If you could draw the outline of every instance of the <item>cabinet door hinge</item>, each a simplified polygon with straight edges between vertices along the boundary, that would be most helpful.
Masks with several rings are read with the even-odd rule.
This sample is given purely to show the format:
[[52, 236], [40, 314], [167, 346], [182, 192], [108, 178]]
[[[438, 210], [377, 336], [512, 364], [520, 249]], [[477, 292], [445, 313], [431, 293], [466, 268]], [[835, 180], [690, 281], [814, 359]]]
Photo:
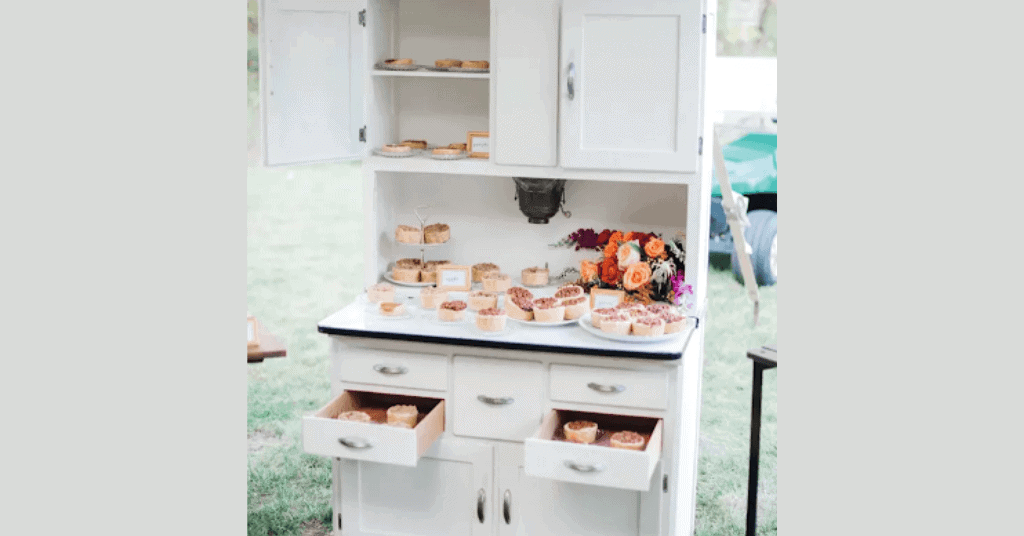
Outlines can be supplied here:
[[359, 129], [359, 141], [362, 142], [366, 142], [366, 126], [363, 127]]
[[359, 24], [364, 27], [366, 26], [366, 9], [362, 9], [358, 14], [358, 16]]
[[702, 155], [703, 141], [703, 137], [699, 137], [698, 142], [698, 155]]
[[701, 24], [702, 33], [706, 33], [707, 27], [707, 17], [705, 13], [703, 16], [702, 14], [702, 26]]

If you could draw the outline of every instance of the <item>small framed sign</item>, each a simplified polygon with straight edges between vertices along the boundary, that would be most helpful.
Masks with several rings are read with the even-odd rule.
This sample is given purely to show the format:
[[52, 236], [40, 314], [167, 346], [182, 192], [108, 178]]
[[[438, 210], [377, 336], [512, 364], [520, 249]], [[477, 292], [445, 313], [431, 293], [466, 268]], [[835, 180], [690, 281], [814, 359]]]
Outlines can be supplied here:
[[444, 290], [468, 291], [472, 288], [471, 266], [449, 265], [442, 265], [437, 268], [437, 281], [436, 288]]
[[489, 132], [477, 131], [470, 131], [467, 135], [467, 150], [470, 158], [475, 158], [488, 159], [490, 150], [489, 145]]
[[256, 319], [251, 316], [247, 316], [247, 329], [248, 333], [247, 344], [247, 348], [259, 347], [258, 332], [256, 324]]
[[590, 290], [591, 298], [591, 310], [602, 308], [613, 308], [621, 303], [625, 296], [625, 292], [620, 290], [593, 288]]

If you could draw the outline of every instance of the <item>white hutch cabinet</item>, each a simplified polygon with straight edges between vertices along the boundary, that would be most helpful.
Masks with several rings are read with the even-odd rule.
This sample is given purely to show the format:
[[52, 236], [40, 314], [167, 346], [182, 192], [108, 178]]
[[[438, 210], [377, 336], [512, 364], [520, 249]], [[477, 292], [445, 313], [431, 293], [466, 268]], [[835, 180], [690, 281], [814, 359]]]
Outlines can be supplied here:
[[[554, 275], [594, 254], [547, 247], [578, 228], [638, 230], [685, 234], [687, 281], [694, 286], [699, 322], [674, 342], [631, 344], [596, 338], [577, 326], [554, 329], [521, 327], [497, 338], [423, 320], [386, 321], [369, 314], [364, 296], [318, 323], [318, 330], [330, 337], [331, 393], [325, 410], [363, 399], [413, 401], [428, 415], [415, 429], [380, 427], [311, 415], [303, 419], [304, 450], [333, 459], [333, 526], [337, 535], [687, 535], [693, 533], [707, 273], [707, 245], [711, 183], [710, 124], [705, 112], [706, 62], [713, 52], [715, 0], [264, 0], [260, 7], [264, 164], [274, 166], [362, 159], [366, 243], [364, 285], [377, 284], [397, 258], [420, 256], [420, 251], [393, 241], [397, 224], [416, 224], [415, 207], [429, 204], [431, 221], [450, 224], [452, 240], [426, 255], [466, 265], [492, 261], [513, 277], [526, 267], [547, 264]], [[653, 435], [644, 452], [597, 448], [547, 440], [543, 433], [573, 411], [633, 420]], [[394, 159], [371, 155], [374, 148], [412, 138], [442, 145], [465, 141], [468, 131], [490, 132], [490, 158], [443, 161], [421, 156]], [[516, 204], [513, 178], [565, 179], [565, 213], [542, 225], [528, 223]], [[383, 71], [374, 64], [388, 58], [410, 58], [426, 66], [441, 58], [490, 61], [490, 72]], [[399, 288], [399, 299], [413, 299], [419, 289]]]

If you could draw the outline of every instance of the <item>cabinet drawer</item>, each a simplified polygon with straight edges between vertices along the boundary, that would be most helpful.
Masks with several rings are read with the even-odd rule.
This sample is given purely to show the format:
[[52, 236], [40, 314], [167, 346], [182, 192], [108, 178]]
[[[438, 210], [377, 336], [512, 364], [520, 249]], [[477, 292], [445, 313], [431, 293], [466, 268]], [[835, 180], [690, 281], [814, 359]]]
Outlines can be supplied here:
[[[650, 491], [653, 473], [661, 457], [663, 420], [654, 418], [553, 410], [546, 415], [538, 431], [524, 441], [524, 470], [526, 474], [536, 477], [575, 483], [640, 491]], [[585, 420], [597, 423], [600, 431], [594, 444], [579, 444], [566, 441], [562, 429], [563, 425], [574, 420]], [[647, 439], [644, 450], [637, 451], [611, 447], [609, 439], [612, 433], [621, 430], [635, 431]]]
[[[345, 391], [311, 416], [303, 416], [302, 425], [303, 450], [310, 454], [406, 466], [416, 466], [419, 459], [444, 430], [444, 400], [438, 399], [355, 391]], [[417, 406], [420, 414], [418, 424], [412, 429], [395, 427], [386, 424], [386, 412], [389, 407], [400, 404]], [[353, 410], [365, 411], [375, 422], [369, 423], [339, 420], [335, 417], [341, 413]]]
[[385, 350], [378, 350], [355, 347], [349, 347], [342, 356], [339, 365], [339, 373], [341, 381], [376, 385], [406, 387], [429, 390], [444, 391], [448, 390], [448, 363], [447, 356]]
[[538, 363], [464, 357], [456, 356], [454, 362], [454, 393], [452, 401], [454, 414], [454, 434], [462, 436], [521, 441], [534, 431], [543, 414], [543, 366]]
[[668, 399], [668, 373], [560, 365], [551, 365], [550, 382], [550, 395], [552, 400], [593, 404], [666, 410]]

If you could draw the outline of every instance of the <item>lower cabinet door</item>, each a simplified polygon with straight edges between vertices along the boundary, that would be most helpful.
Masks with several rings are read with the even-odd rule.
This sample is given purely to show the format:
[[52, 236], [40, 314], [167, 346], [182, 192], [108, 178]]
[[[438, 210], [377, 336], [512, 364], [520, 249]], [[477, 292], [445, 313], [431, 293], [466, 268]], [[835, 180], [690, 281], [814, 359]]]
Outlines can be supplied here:
[[492, 476], [493, 448], [483, 442], [446, 437], [436, 441], [419, 460], [415, 468], [341, 459], [341, 502], [342, 506], [341, 529], [344, 535], [477, 536], [491, 535], [493, 524], [493, 481]]
[[499, 536], [524, 536], [547, 535], [574, 536], [657, 536], [661, 534], [661, 516], [662, 489], [658, 487], [650, 491], [642, 492], [562, 482], [527, 475], [524, 469], [524, 446], [510, 444], [498, 446], [497, 475], [496, 520]]

